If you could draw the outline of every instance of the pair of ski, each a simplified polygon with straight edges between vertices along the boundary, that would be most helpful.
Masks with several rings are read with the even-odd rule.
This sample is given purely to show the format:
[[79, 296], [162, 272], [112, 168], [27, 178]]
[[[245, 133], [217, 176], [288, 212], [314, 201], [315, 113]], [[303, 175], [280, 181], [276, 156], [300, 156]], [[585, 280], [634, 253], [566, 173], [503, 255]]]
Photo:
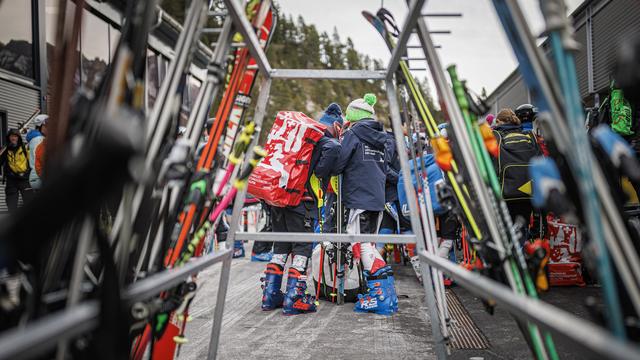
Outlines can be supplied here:
[[[573, 52], [576, 48], [566, 14], [566, 6], [562, 0], [541, 0], [542, 11], [545, 16], [553, 60], [553, 68], [536, 45], [518, 3], [512, 0], [493, 0], [494, 5], [520, 65], [520, 70], [541, 112], [537, 118], [556, 164], [549, 161], [546, 167], [534, 167], [556, 175], [542, 178], [552, 180], [554, 193], [570, 198], [575, 207], [572, 211], [580, 220], [583, 228], [587, 230], [595, 259], [600, 282], [603, 290], [606, 309], [603, 317], [614, 334], [621, 339], [626, 339], [626, 324], [631, 317], [637, 319], [640, 314], [640, 262], [637, 249], [634, 245], [638, 238], [637, 231], [630, 225], [621, 205], [614, 197], [605, 176], [604, 167], [624, 172], [622, 159], [634, 162], [634, 157], [624, 143], [609, 130], [604, 128], [594, 137], [605, 157], [596, 157], [584, 127], [584, 118], [578, 86]], [[541, 199], [540, 205], [549, 205], [549, 199]], [[632, 304], [624, 308], [620, 303]], [[630, 301], [623, 301], [625, 297]]]

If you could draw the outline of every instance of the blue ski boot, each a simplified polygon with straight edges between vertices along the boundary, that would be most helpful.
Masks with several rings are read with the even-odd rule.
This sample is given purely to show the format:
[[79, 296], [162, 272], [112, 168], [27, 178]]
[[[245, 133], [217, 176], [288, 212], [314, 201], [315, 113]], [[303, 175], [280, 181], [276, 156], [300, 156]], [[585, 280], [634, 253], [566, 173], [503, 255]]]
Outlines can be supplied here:
[[395, 287], [395, 280], [393, 271], [391, 266], [387, 265], [379, 270], [384, 272], [387, 276], [386, 282], [384, 280], [384, 285], [387, 289], [390, 295], [392, 301], [392, 305], [394, 312], [398, 312], [398, 299]]
[[263, 311], [270, 311], [283, 306], [284, 295], [281, 290], [283, 275], [283, 268], [276, 264], [268, 264], [263, 277], [261, 278], [263, 291], [262, 300], [262, 304], [261, 306]]
[[253, 253], [251, 256], [251, 261], [254, 262], [267, 262], [271, 261], [273, 254], [273, 252], [267, 252], [265, 253], [261, 253], [257, 254]]
[[393, 305], [391, 293], [387, 284], [389, 281], [385, 268], [381, 268], [371, 275], [368, 271], [364, 271], [364, 275], [367, 280], [368, 294], [359, 294], [358, 299], [353, 311], [362, 312], [375, 313], [381, 315], [391, 315], [396, 312], [396, 310]]
[[243, 243], [242, 241], [234, 241], [233, 255], [231, 256], [234, 258], [241, 258], [245, 257], [245, 252], [244, 248]]
[[295, 315], [313, 312], [316, 312], [315, 298], [308, 293], [306, 281], [307, 277], [294, 268], [290, 268], [288, 273], [287, 286], [283, 307], [283, 311], [284, 315]]

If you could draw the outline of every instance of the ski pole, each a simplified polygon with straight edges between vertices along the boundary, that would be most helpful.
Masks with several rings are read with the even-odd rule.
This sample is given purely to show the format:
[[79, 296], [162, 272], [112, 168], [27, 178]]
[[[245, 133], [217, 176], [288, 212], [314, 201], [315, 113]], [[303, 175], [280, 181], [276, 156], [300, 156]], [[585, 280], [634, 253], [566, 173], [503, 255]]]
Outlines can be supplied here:
[[318, 285], [316, 291], [316, 305], [320, 304], [319, 303], [320, 290], [322, 283], [323, 272], [324, 264], [324, 254], [325, 250], [324, 248], [324, 244], [320, 243], [320, 258], [319, 267], [318, 272], [319, 270], [318, 281]]

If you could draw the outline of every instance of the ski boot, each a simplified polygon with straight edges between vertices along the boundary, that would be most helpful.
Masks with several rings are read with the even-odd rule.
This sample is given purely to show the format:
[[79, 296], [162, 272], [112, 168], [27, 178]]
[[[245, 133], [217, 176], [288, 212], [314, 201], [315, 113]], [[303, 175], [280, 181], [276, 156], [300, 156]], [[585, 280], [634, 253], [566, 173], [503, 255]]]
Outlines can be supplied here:
[[394, 312], [398, 312], [398, 299], [395, 287], [395, 280], [393, 271], [391, 267], [388, 265], [378, 270], [378, 272], [382, 271], [387, 277], [386, 282], [385, 280], [383, 286], [385, 286], [390, 296], [392, 301], [392, 305]]
[[261, 278], [263, 291], [262, 300], [262, 304], [261, 306], [263, 311], [270, 311], [283, 306], [284, 295], [281, 290], [281, 286], [283, 277], [283, 268], [276, 264], [268, 264], [263, 277]]
[[286, 293], [283, 305], [283, 311], [284, 315], [294, 315], [312, 312], [316, 312], [315, 298], [307, 292], [307, 285], [306, 283], [307, 277], [294, 268], [290, 268], [288, 276]]
[[232, 257], [235, 258], [241, 258], [245, 257], [245, 252], [244, 248], [243, 243], [242, 241], [235, 241], [234, 244], [233, 253]]
[[267, 262], [271, 261], [273, 254], [273, 252], [267, 252], [265, 253], [260, 253], [258, 254], [252, 253], [251, 257], [251, 261], [254, 262]]
[[383, 267], [372, 274], [367, 271], [363, 271], [367, 280], [368, 294], [358, 294], [358, 300], [354, 308], [354, 311], [359, 312], [364, 312], [375, 313], [381, 315], [391, 315], [397, 311], [393, 305], [392, 297], [387, 284], [390, 281], [387, 273], [385, 267]]

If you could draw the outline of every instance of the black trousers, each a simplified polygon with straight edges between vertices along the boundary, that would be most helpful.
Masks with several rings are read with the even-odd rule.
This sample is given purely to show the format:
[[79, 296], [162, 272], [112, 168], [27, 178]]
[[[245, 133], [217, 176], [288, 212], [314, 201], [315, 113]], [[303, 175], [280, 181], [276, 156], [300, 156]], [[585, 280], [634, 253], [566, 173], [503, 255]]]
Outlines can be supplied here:
[[14, 212], [18, 209], [19, 195], [22, 196], [23, 203], [28, 202], [31, 198], [32, 194], [32, 190], [28, 179], [19, 179], [8, 177], [6, 183], [5, 192], [6, 200], [6, 204], [9, 212]]
[[[273, 247], [273, 242], [261, 241], [254, 241], [252, 248], [252, 255], [267, 253], [272, 251]], [[263, 202], [262, 204], [263, 210], [266, 220], [266, 225], [258, 232], [272, 232], [272, 226], [271, 213], [270, 206]]]
[[[286, 208], [271, 207], [272, 225], [272, 232], [313, 232], [313, 220], [310, 216], [306, 216], [296, 211]], [[292, 254], [292, 256], [299, 255], [310, 258], [312, 254], [312, 243], [301, 243], [279, 242], [275, 242], [273, 248], [274, 254]]]
[[[531, 200], [518, 200], [516, 201], [507, 201], [506, 204], [513, 221], [515, 223], [520, 216], [524, 219], [525, 228], [527, 231], [527, 235], [524, 240], [535, 239], [543, 236], [543, 231], [540, 229], [545, 225], [539, 214], [534, 213], [534, 209], [530, 201]], [[533, 213], [533, 225], [531, 227], [531, 217]]]
[[439, 228], [436, 234], [443, 239], [452, 240], [456, 240], [460, 226], [459, 222], [457, 218], [454, 214], [445, 214], [438, 216], [439, 220]]

